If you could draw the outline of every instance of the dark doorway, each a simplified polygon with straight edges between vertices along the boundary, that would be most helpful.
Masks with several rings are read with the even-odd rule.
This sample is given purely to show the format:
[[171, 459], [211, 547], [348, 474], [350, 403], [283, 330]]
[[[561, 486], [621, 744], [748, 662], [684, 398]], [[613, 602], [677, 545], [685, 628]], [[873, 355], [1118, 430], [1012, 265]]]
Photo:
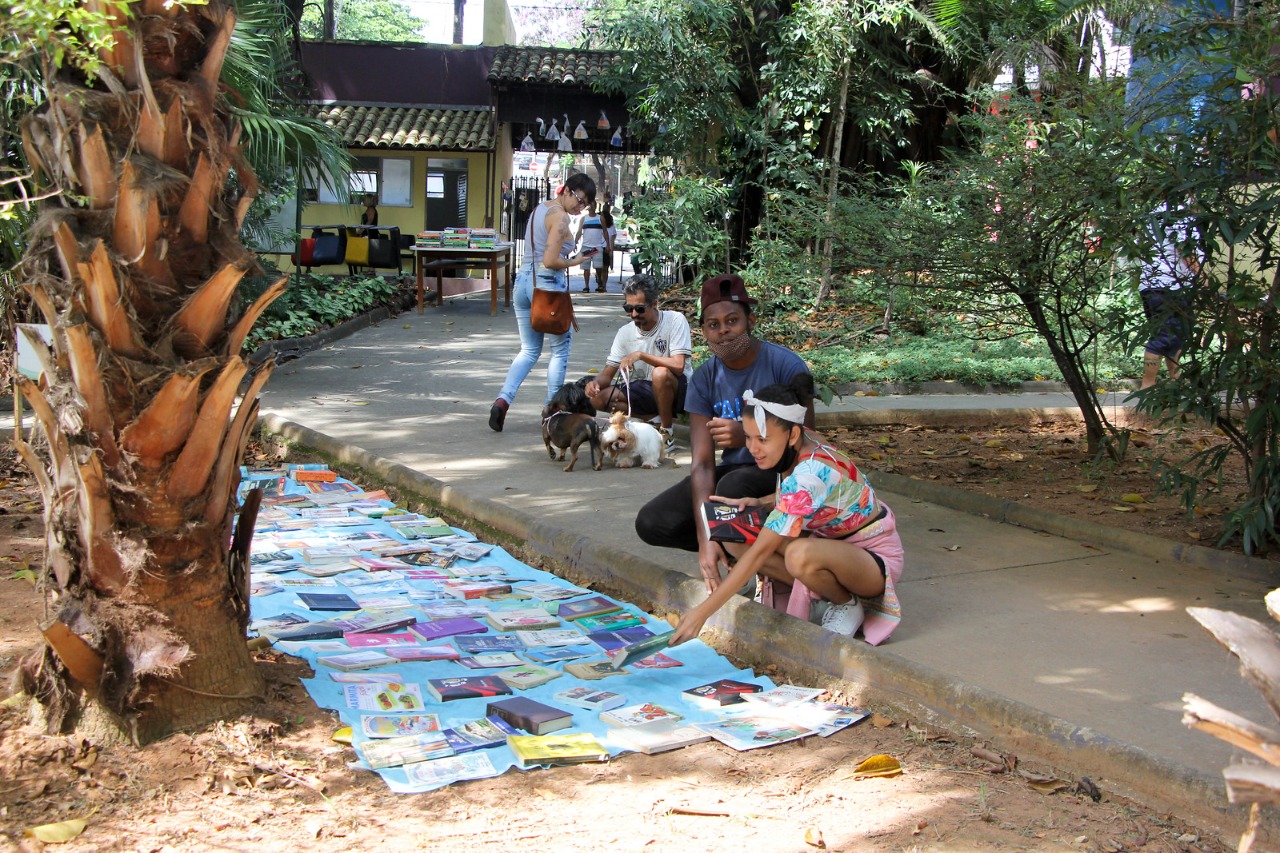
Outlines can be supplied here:
[[426, 216], [425, 229], [430, 230], [442, 230], [467, 226], [467, 200], [468, 178], [465, 160], [442, 160], [430, 159], [426, 175]]

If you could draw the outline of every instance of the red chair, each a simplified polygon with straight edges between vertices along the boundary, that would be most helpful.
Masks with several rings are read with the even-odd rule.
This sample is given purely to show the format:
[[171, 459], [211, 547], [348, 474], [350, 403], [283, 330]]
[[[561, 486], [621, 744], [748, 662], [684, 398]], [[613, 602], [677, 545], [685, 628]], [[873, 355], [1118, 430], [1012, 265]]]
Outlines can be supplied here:
[[291, 259], [295, 266], [302, 267], [309, 272], [314, 263], [313, 259], [316, 240], [313, 238], [304, 238], [300, 240], [300, 251], [292, 255]]

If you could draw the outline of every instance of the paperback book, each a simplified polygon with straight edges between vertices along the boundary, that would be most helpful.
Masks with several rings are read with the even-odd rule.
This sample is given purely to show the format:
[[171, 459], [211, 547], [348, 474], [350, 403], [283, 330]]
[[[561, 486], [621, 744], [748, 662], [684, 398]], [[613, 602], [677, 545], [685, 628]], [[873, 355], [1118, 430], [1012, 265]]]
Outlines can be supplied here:
[[406, 792], [425, 791], [448, 785], [458, 781], [492, 777], [499, 774], [487, 755], [483, 753], [457, 755], [405, 765], [404, 771], [409, 783]]
[[668, 647], [672, 633], [657, 635], [625, 645], [610, 654], [612, 666], [616, 669], [641, 661]]
[[368, 609], [353, 615], [333, 620], [335, 624], [342, 626], [347, 633], [381, 633], [394, 631], [400, 628], [411, 626], [418, 621], [418, 616], [414, 611], [401, 607], [390, 609]]
[[577, 686], [554, 694], [554, 699], [561, 703], [598, 712], [606, 711], [622, 706], [626, 701], [624, 696], [620, 694], [584, 686]]
[[324, 666], [346, 672], [368, 669], [385, 665], [397, 663], [396, 659], [381, 652], [373, 651], [364, 651], [351, 653], [321, 656], [317, 656], [317, 662]]
[[558, 615], [562, 620], [573, 621], [585, 617], [594, 617], [617, 612], [623, 610], [621, 605], [601, 595], [597, 595], [582, 600], [566, 602], [559, 605]]
[[684, 690], [682, 694], [685, 700], [699, 707], [717, 709], [725, 705], [742, 702], [744, 694], [762, 692], [763, 688], [757, 684], [727, 679], [721, 679], [711, 683]]
[[443, 702], [473, 698], [485, 698], [511, 694], [511, 688], [504, 682], [495, 676], [466, 676], [438, 679], [431, 679], [426, 682], [427, 690], [436, 701]]
[[455, 752], [459, 754], [504, 745], [508, 735], [518, 734], [518, 730], [499, 717], [486, 717], [447, 729], [443, 732], [448, 742]]
[[616, 631], [641, 625], [647, 620], [642, 616], [623, 611], [599, 616], [586, 616], [578, 618], [575, 623], [584, 631], [590, 633], [605, 631]]
[[476, 561], [488, 555], [492, 550], [494, 546], [475, 542], [468, 542], [451, 546], [450, 552], [463, 559], [470, 561]]
[[519, 585], [519, 590], [541, 601], [555, 601], [577, 597], [586, 593], [586, 590], [575, 587], [568, 587], [550, 583], [542, 583], [532, 582]]
[[534, 664], [524, 664], [504, 670], [497, 675], [510, 686], [519, 690], [525, 690], [545, 684], [561, 676], [560, 672], [551, 668]]
[[564, 667], [565, 673], [583, 680], [597, 680], [630, 673], [630, 669], [614, 669], [610, 661], [605, 661], [583, 662], [566, 663]]
[[584, 733], [539, 736], [511, 735], [506, 741], [515, 756], [517, 765], [523, 768], [544, 765], [564, 765], [607, 761], [610, 753], [591, 735]]
[[370, 740], [358, 745], [357, 749], [366, 764], [374, 770], [400, 766], [448, 756], [453, 753], [442, 732], [434, 731], [426, 733], [382, 740]]
[[460, 650], [469, 654], [476, 654], [500, 652], [510, 652], [522, 650], [524, 646], [518, 637], [513, 635], [473, 635], [459, 637], [455, 642]]
[[512, 652], [495, 652], [467, 657], [459, 657], [458, 664], [470, 669], [488, 669], [512, 667], [524, 665], [524, 661]]
[[768, 514], [766, 509], [758, 506], [745, 508], [741, 510], [732, 505], [708, 500], [702, 504], [701, 521], [707, 538], [716, 541], [749, 544], [756, 540]]
[[418, 622], [410, 626], [410, 630], [418, 635], [423, 641], [430, 642], [455, 635], [484, 633], [487, 629], [485, 625], [472, 618], [456, 617], [452, 618], [434, 619], [429, 622]]
[[353, 611], [361, 609], [351, 596], [344, 594], [299, 592], [298, 597], [304, 606], [313, 611]]
[[384, 684], [352, 684], [343, 689], [347, 707], [359, 710], [389, 712], [417, 712], [423, 710], [423, 702], [419, 685], [395, 682]]
[[625, 727], [665, 720], [675, 721], [683, 719], [683, 715], [677, 712], [653, 703], [646, 702], [603, 712], [600, 716], [601, 721], [611, 726], [618, 727]]
[[575, 660], [596, 653], [590, 646], [582, 646], [570, 646], [552, 647], [545, 649], [532, 649], [523, 653], [532, 662], [545, 664]]
[[530, 630], [559, 627], [560, 620], [543, 610], [535, 608], [520, 608], [488, 612], [485, 617], [487, 623], [496, 630], [501, 632], [523, 630]]
[[653, 637], [655, 634], [649, 627], [641, 625], [616, 631], [606, 631], [587, 634], [586, 638], [607, 653]]
[[774, 707], [790, 707], [802, 702], [808, 702], [827, 692], [822, 688], [810, 688], [794, 685], [779, 685], [763, 692], [743, 694], [743, 701], [754, 705]]
[[375, 715], [361, 715], [360, 729], [367, 738], [380, 739], [427, 734], [440, 731], [439, 717], [434, 714], [410, 715]]
[[399, 661], [409, 662], [422, 661], [458, 660], [460, 656], [459, 652], [452, 645], [444, 644], [430, 646], [421, 646], [389, 647], [383, 652]]
[[646, 754], [654, 754], [680, 748], [709, 740], [711, 735], [679, 720], [661, 720], [654, 722], [615, 729], [609, 733], [608, 739], [625, 749]]
[[417, 645], [417, 637], [410, 632], [405, 632], [381, 633], [356, 633], [350, 632], [344, 633], [343, 637], [352, 648], [383, 648], [393, 646]]
[[722, 743], [740, 751], [774, 745], [816, 734], [813, 730], [802, 725], [771, 716], [753, 715], [726, 719], [705, 723], [694, 723], [696, 727]]
[[564, 646], [584, 645], [590, 642], [585, 635], [573, 629], [544, 629], [531, 631], [522, 630], [516, 632], [515, 636], [522, 647], [531, 649]]
[[329, 673], [330, 680], [336, 683], [353, 684], [378, 684], [405, 683], [405, 678], [402, 674], [390, 672], [380, 673], [363, 671], [347, 672], [338, 671]]

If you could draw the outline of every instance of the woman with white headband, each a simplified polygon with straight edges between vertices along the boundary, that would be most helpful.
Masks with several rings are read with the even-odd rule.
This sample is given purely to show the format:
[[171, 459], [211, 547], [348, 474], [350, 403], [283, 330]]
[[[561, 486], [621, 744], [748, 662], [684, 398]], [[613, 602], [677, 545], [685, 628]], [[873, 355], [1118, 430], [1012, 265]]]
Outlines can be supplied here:
[[762, 579], [762, 603], [797, 617], [817, 622], [835, 633], [851, 636], [860, 629], [866, 641], [876, 646], [891, 634], [901, 618], [895, 587], [903, 569], [903, 551], [893, 515], [851, 460], [803, 428], [806, 408], [813, 398], [812, 377], [803, 373], [787, 385], [771, 385], [755, 393], [743, 393], [743, 424], [747, 446], [758, 467], [778, 475], [778, 488], [773, 496], [763, 498], [713, 499], [743, 508], [756, 505], [771, 509], [756, 540], [749, 544], [721, 543], [735, 563], [727, 578], [700, 604], [683, 617], [672, 636], [672, 646], [696, 637], [704, 624], [754, 574]]

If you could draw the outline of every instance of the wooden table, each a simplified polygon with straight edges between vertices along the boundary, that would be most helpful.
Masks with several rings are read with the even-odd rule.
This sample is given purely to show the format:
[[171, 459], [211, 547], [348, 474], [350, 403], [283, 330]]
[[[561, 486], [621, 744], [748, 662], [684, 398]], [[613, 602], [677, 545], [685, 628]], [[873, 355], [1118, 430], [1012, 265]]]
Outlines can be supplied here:
[[435, 271], [437, 287], [436, 296], [436, 306], [443, 305], [443, 270], [453, 268], [489, 270], [491, 287], [491, 315], [497, 315], [498, 270], [505, 267], [505, 304], [509, 307], [512, 303], [512, 244], [506, 243], [491, 249], [475, 248], [414, 247], [418, 313], [423, 313], [424, 301], [424, 270], [429, 263]]

